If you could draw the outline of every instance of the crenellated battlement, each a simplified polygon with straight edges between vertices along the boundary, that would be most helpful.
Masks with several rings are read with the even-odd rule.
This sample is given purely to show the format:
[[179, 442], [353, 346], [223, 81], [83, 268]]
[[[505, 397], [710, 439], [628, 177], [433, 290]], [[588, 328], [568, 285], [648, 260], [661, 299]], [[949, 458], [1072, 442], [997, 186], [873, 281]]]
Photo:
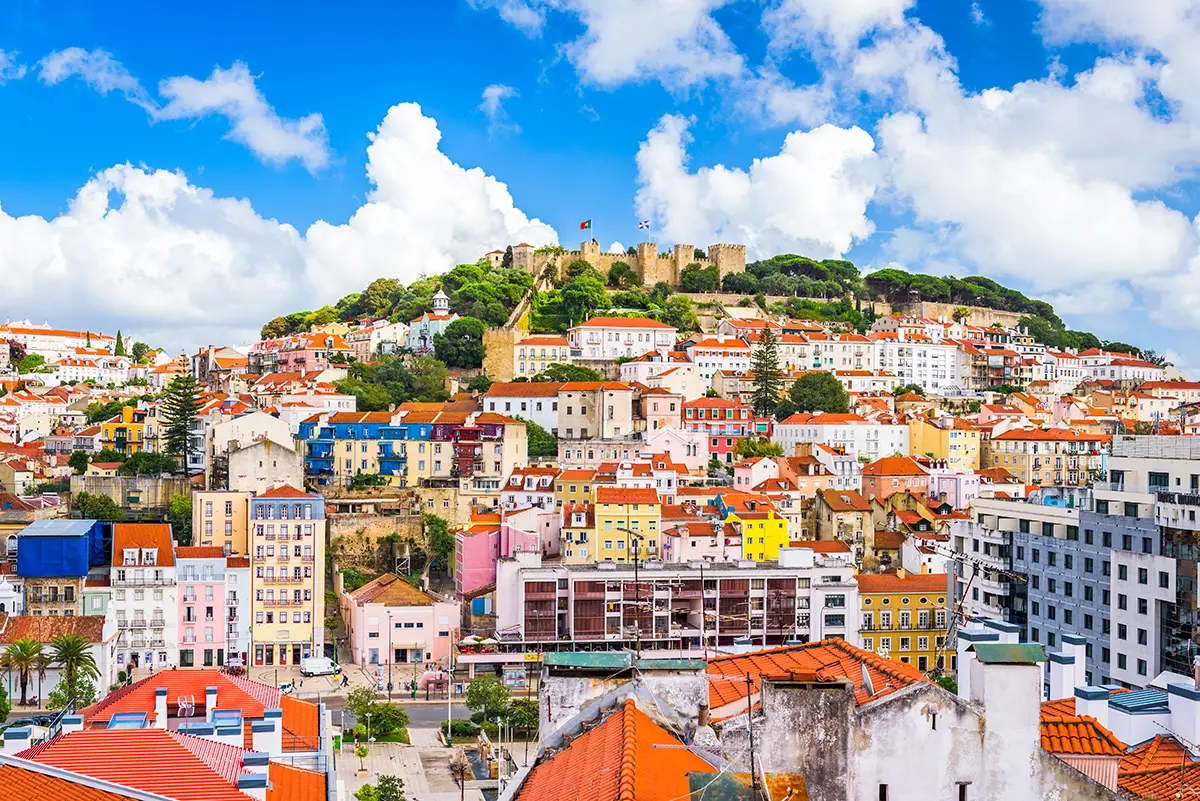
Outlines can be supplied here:
[[732, 273], [745, 272], [745, 245], [729, 244], [715, 244], [708, 247], [703, 258], [695, 258], [696, 247], [690, 244], [675, 244], [668, 250], [659, 252], [656, 242], [644, 242], [637, 245], [634, 253], [603, 253], [598, 242], [589, 240], [580, 244], [579, 249], [559, 252], [539, 252], [529, 244], [513, 245], [513, 265], [537, 275], [548, 265], [553, 264], [559, 275], [565, 275], [566, 268], [573, 261], [581, 258], [605, 274], [617, 261], [629, 264], [637, 274], [644, 286], [651, 287], [661, 281], [678, 288], [683, 269], [689, 264], [697, 263], [705, 267], [715, 265], [721, 278]]

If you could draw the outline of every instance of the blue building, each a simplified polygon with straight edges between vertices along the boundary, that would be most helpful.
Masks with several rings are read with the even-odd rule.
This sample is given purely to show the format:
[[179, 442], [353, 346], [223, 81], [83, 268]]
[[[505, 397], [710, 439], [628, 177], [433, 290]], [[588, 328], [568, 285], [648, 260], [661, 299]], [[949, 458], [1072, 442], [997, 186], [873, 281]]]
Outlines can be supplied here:
[[25, 592], [24, 610], [29, 615], [81, 615], [84, 583], [95, 556], [99, 555], [101, 564], [107, 561], [104, 551], [104, 524], [97, 520], [36, 520], [19, 533], [17, 547], [17, 573], [23, 580]]
[[[299, 438], [304, 441], [305, 474], [309, 480], [319, 486], [347, 483], [352, 476], [359, 473], [394, 477], [393, 483], [402, 486], [408, 483], [408, 449], [406, 443], [415, 440], [427, 441], [431, 437], [433, 413], [409, 412], [341, 412], [328, 415], [318, 415], [299, 423]], [[420, 420], [405, 420], [414, 417]]]

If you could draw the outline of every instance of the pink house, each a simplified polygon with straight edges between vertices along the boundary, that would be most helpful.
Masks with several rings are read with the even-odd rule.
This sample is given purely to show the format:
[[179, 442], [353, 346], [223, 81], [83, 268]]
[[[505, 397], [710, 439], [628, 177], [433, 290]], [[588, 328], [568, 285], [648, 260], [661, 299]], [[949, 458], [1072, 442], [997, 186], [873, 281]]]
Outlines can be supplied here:
[[474, 513], [470, 523], [456, 533], [456, 551], [455, 580], [458, 597], [462, 598], [496, 582], [496, 562], [502, 558], [511, 558], [517, 552], [540, 553], [542, 548], [538, 532], [528, 532], [501, 520], [500, 514]]
[[640, 400], [642, 414], [646, 422], [646, 431], [650, 432], [665, 428], [681, 428], [683, 397], [680, 393], [673, 393], [666, 389], [659, 387], [646, 389], [641, 392]]
[[[227, 605], [226, 573], [227, 559], [221, 547], [176, 547], [176, 580], [178, 587], [178, 608], [179, 668], [223, 666], [229, 657], [245, 657], [239, 650], [237, 617], [239, 607]], [[232, 600], [249, 602], [249, 598], [236, 599], [236, 589]]]
[[[343, 619], [348, 629], [348, 642], [353, 663], [361, 665], [412, 665], [415, 672], [417, 665], [440, 662], [446, 658], [457, 636], [460, 618], [460, 605], [456, 602], [442, 601], [425, 593], [393, 574], [386, 573], [350, 593], [342, 591], [340, 599]], [[397, 683], [409, 680], [409, 676], [402, 673], [393, 681]]]
[[339, 335], [324, 333], [303, 333], [285, 339], [277, 352], [276, 372], [320, 372], [328, 368], [334, 356], [340, 354], [345, 357], [354, 356], [354, 349]]

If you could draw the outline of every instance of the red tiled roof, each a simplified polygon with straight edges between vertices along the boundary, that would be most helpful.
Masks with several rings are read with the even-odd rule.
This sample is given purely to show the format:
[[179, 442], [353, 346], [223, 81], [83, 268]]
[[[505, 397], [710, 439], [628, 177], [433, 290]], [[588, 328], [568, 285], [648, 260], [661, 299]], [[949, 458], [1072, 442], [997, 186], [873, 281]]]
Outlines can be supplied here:
[[1093, 756], [1117, 756], [1125, 753], [1125, 745], [1091, 716], [1080, 716], [1064, 722], [1054, 721], [1042, 721], [1040, 725], [1041, 733], [1041, 743], [1044, 750], [1056, 754], [1088, 755]]
[[848, 544], [840, 540], [831, 540], [827, 541], [815, 540], [791, 540], [788, 547], [795, 548], [803, 548], [810, 549], [817, 553], [850, 553], [851, 550]]
[[326, 774], [274, 761], [270, 761], [268, 775], [269, 783], [265, 801], [326, 801]]
[[313, 498], [308, 493], [289, 485], [283, 484], [270, 489], [257, 496], [259, 498], [271, 499], [276, 498]]
[[911, 458], [906, 456], [900, 457], [890, 456], [881, 458], [862, 467], [862, 475], [868, 476], [927, 475], [928, 471]]
[[31, 638], [43, 643], [48, 643], [58, 636], [73, 634], [80, 636], [89, 643], [100, 643], [103, 639], [104, 616], [13, 616], [0, 613], [0, 645], [12, 643], [22, 639]]
[[[830, 680], [840, 677], [853, 681], [856, 704], [860, 705], [888, 695], [910, 685], [930, 681], [918, 670], [912, 666], [885, 658], [854, 646], [843, 640], [831, 639], [816, 642], [710, 659], [708, 664], [710, 704], [713, 711], [748, 697], [746, 683], [712, 676], [740, 676], [750, 673], [754, 693], [758, 694], [758, 681], [761, 676], [786, 676], [799, 672], [815, 674], [818, 680]], [[874, 694], [870, 693], [863, 679], [864, 666], [870, 678]]]
[[128, 548], [149, 549], [157, 549], [157, 557], [156, 566], [174, 566], [175, 558], [170, 525], [165, 523], [116, 523], [113, 528], [112, 566], [120, 566], [123, 562], [122, 550]]
[[874, 539], [874, 548], [877, 550], [897, 550], [902, 546], [904, 539], [902, 532], [894, 531], [881, 530], [875, 532]]
[[649, 504], [656, 504], [660, 503], [658, 492], [653, 488], [633, 488], [600, 486], [595, 488], [596, 498], [597, 503], [638, 504], [642, 503]]
[[159, 794], [178, 801], [245, 801], [245, 796], [219, 772], [182, 744], [181, 739], [187, 736], [156, 728], [114, 730], [84, 729], [55, 739], [41, 746], [22, 752], [18, 756], [43, 764], [61, 768], [147, 792]]
[[348, 594], [356, 604], [377, 603], [389, 606], [428, 606], [434, 603], [435, 599], [393, 574], [387, 572]]
[[871, 508], [869, 504], [858, 491], [846, 489], [830, 489], [828, 490], [818, 490], [817, 493], [832, 510], [836, 512], [852, 511], [869, 512]]
[[1181, 765], [1185, 765], [1195, 761], [1187, 750], [1176, 738], [1166, 735], [1158, 734], [1151, 739], [1126, 752], [1119, 765], [1119, 773], [1123, 775], [1140, 771], [1158, 770], [1164, 768], [1178, 770]]
[[993, 435], [992, 440], [1012, 440], [1023, 441], [1027, 440], [1046, 441], [1085, 441], [1098, 442], [1107, 441], [1109, 437], [1098, 434], [1088, 434], [1069, 429], [1055, 429], [1051, 430], [1041, 429], [1026, 430], [1022, 429], [1014, 429], [999, 435]]
[[556, 382], [515, 382], [511, 383], [493, 383], [485, 394], [485, 397], [556, 397], [559, 389], [564, 384]]
[[947, 593], [947, 574], [942, 574], [908, 574], [902, 577], [895, 574], [859, 574], [857, 578], [860, 593], [901, 593], [905, 592], [922, 593]]
[[574, 739], [567, 746], [536, 766], [520, 788], [515, 801], [672, 801], [689, 796], [688, 772], [712, 772], [713, 766], [689, 750], [677, 739], [638, 708], [631, 697], [599, 725]]
[[35, 770], [13, 765], [2, 765], [0, 770], [0, 799], [7, 801], [28, 801], [32, 799], [68, 799], [72, 801], [129, 801], [129, 795], [106, 791], [76, 783], [67, 779], [43, 774]]
[[180, 546], [176, 548], [176, 555], [177, 559], [217, 559], [225, 557], [223, 549], [215, 546]]
[[585, 322], [579, 323], [574, 327], [598, 327], [621, 328], [647, 328], [676, 330], [673, 326], [648, 318], [595, 317]]

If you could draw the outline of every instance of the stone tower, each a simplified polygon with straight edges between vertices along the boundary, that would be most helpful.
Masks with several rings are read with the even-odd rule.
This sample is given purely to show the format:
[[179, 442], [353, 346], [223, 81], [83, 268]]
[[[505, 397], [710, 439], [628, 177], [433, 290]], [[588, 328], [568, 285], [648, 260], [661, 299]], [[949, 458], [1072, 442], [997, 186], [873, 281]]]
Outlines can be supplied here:
[[726, 275], [745, 272], [746, 262], [744, 245], [718, 244], [709, 245], [706, 255], [711, 262], [717, 265], [719, 272], [719, 279], [723, 280]]
[[665, 279], [675, 287], [679, 286], [683, 269], [689, 264], [696, 261], [695, 254], [695, 246], [690, 244], [676, 244], [671, 251], [669, 268], [671, 277]]
[[656, 243], [650, 242], [644, 242], [637, 245], [636, 252], [636, 262], [634, 266], [641, 280], [643, 286], [652, 287], [658, 280], [666, 280], [659, 277], [658, 272], [658, 256]]

